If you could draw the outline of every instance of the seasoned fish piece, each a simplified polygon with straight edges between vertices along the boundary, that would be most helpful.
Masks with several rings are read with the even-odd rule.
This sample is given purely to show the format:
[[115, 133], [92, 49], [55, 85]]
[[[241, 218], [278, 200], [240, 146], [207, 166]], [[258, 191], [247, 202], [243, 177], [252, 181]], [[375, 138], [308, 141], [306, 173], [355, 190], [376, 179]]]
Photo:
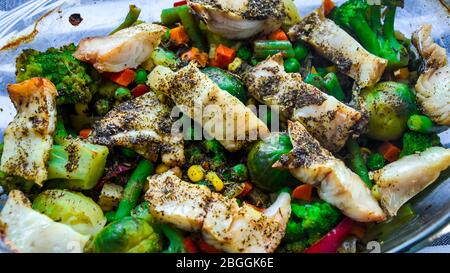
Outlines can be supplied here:
[[56, 101], [57, 91], [54, 85], [48, 80], [44, 78], [33, 78], [21, 83], [8, 85], [8, 90], [9, 96], [15, 106], [17, 113], [12, 122], [7, 126], [4, 136], [4, 148], [1, 160], [1, 171], [11, 175], [20, 176], [37, 184], [42, 186], [42, 182], [47, 179], [48, 174], [46, 164], [50, 155], [56, 123]]
[[362, 117], [361, 113], [350, 107], [340, 102], [335, 98], [324, 93], [315, 87], [303, 82], [300, 74], [296, 73], [286, 73], [283, 64], [283, 58], [280, 53], [260, 63], [249, 71], [245, 79], [248, 90], [258, 101], [265, 104], [278, 107], [283, 118], [302, 122], [309, 132], [320, 142], [322, 146], [331, 151], [336, 152], [344, 146], [348, 138], [359, 125], [362, 121]]
[[85, 245], [90, 237], [81, 234], [77, 232], [70, 227], [64, 224], [56, 222], [47, 216], [36, 211], [31, 208], [31, 203], [23, 193], [17, 190], [12, 190], [4, 207], [0, 214], [0, 223], [6, 224], [6, 241], [11, 244], [11, 248], [19, 252], [28, 253], [82, 253]]
[[164, 163], [171, 165], [179, 165], [184, 163], [184, 146], [183, 135], [176, 130], [172, 130], [173, 122], [171, 115], [171, 109], [166, 105], [159, 101], [157, 95], [153, 92], [149, 92], [132, 100], [123, 103], [114, 108], [101, 119], [94, 124], [92, 133], [88, 140], [92, 143], [109, 146], [119, 146], [131, 148], [146, 158], [151, 161], [156, 161], [160, 153]]
[[369, 189], [357, 174], [353, 173], [342, 161], [334, 157], [331, 153], [320, 146], [319, 142], [311, 136], [300, 122], [288, 122], [289, 132], [294, 149], [288, 154], [283, 156], [275, 163], [273, 167], [278, 168], [287, 168], [294, 177], [300, 181], [317, 187], [319, 195], [322, 199], [333, 205], [339, 209], [347, 216], [359, 222], [364, 222], [383, 221], [386, 217], [384, 213], [372, 195]]
[[279, 28], [286, 15], [283, 0], [193, 0], [187, 1], [190, 8], [203, 18], [207, 25], [209, 30], [229, 39], [246, 39], [261, 33], [268, 33]]
[[269, 133], [267, 126], [248, 108], [234, 96], [222, 90], [205, 74], [204, 74], [192, 63], [176, 72], [172, 72], [169, 68], [162, 66], [158, 66], [153, 70], [149, 76], [149, 84], [153, 90], [157, 90], [170, 96], [181, 111], [195, 121], [202, 125], [204, 131], [217, 140], [229, 151], [237, 151], [251, 141], [263, 137]]
[[388, 63], [387, 60], [378, 57], [370, 53], [351, 36], [332, 21], [319, 14], [317, 11], [307, 16], [298, 24], [292, 27], [289, 32], [290, 39], [298, 40], [300, 39], [310, 44], [322, 55], [333, 62], [337, 66], [339, 70], [346, 74], [355, 80], [360, 87], [365, 87], [374, 85], [379, 81]]
[[290, 214], [290, 195], [286, 193], [280, 194], [275, 202], [263, 213], [245, 203], [239, 208], [236, 198], [228, 198], [217, 193], [212, 192], [205, 186], [184, 182], [170, 171], [149, 178], [149, 189], [144, 198], [149, 202], [152, 215], [161, 221], [173, 224], [179, 228], [190, 231], [201, 231], [206, 241], [217, 248], [230, 252], [273, 252], [282, 240]]
[[432, 147], [421, 153], [407, 156], [387, 165], [383, 168], [374, 172], [373, 177], [376, 182], [376, 185], [381, 196], [381, 204], [391, 216], [395, 216], [402, 205], [419, 193], [435, 181], [439, 176], [441, 172], [447, 169], [450, 165], [450, 149], [439, 147]]
[[82, 61], [90, 63], [98, 70], [102, 72], [119, 72], [127, 68], [136, 68], [149, 58], [155, 47], [159, 45], [161, 38], [166, 31], [165, 27], [155, 24], [144, 23], [132, 27], [126, 28], [106, 37], [100, 37], [86, 38], [81, 40], [76, 52], [74, 53], [74, 57]]
[[439, 125], [443, 125], [450, 126], [450, 68], [448, 65], [448, 60], [446, 50], [435, 43], [430, 35], [432, 27], [431, 25], [424, 25], [414, 32], [412, 38], [413, 43], [425, 61], [426, 65], [426, 69], [424, 73], [420, 75], [416, 85], [417, 95], [417, 100], [424, 113]]

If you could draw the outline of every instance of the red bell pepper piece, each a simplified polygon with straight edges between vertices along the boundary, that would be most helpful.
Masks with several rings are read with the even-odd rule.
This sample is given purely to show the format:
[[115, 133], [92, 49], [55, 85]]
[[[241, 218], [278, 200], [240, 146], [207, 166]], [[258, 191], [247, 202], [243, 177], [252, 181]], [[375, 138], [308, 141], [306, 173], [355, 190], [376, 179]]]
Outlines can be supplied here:
[[208, 244], [202, 239], [201, 239], [197, 242], [201, 251], [207, 253], [222, 253], [222, 251]]
[[335, 228], [323, 237], [313, 245], [304, 251], [304, 253], [336, 253], [338, 248], [350, 233], [352, 229], [353, 221], [347, 217], [339, 223]]
[[149, 91], [149, 87], [146, 85], [144, 84], [140, 84], [131, 90], [132, 95], [136, 98], [148, 92]]
[[178, 2], [174, 2], [173, 7], [175, 7], [182, 6], [187, 4], [187, 1], [176, 1]]
[[199, 251], [197, 246], [194, 242], [191, 237], [187, 237], [183, 240], [184, 246], [185, 248], [188, 253], [198, 253]]

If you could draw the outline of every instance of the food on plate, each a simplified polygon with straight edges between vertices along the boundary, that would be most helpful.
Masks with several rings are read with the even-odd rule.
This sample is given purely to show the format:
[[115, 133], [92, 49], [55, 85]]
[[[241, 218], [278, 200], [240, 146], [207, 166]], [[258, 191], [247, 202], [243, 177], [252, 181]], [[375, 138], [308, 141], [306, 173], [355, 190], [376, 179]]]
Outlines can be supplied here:
[[0, 148], [0, 238], [12, 252], [165, 253], [309, 253], [362, 252], [369, 241], [384, 242], [387, 235], [394, 233], [414, 217], [414, 197], [447, 174], [450, 163], [450, 151], [441, 142], [440, 135], [449, 125], [447, 53], [431, 37], [431, 25], [423, 25], [409, 38], [394, 28], [396, 10], [404, 5], [404, 1], [346, 0], [340, 5], [326, 0], [320, 8], [301, 18], [293, 0], [190, 0], [176, 2], [162, 10], [159, 22], [151, 22], [139, 16], [154, 7], [130, 5], [123, 22], [111, 28], [106, 36], [82, 38], [79, 43], [39, 50], [28, 48], [19, 53], [16, 62], [16, 83], [8, 84], [8, 93], [17, 113], [6, 129]]

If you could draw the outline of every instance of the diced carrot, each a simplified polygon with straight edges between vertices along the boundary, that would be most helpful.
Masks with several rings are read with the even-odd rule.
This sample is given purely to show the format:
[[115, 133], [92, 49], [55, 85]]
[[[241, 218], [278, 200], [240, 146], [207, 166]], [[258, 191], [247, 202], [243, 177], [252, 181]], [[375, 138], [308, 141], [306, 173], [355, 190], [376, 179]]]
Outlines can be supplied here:
[[179, 26], [170, 30], [170, 40], [174, 42], [175, 45], [179, 46], [187, 44], [189, 40], [189, 38], [183, 26]]
[[379, 151], [387, 161], [392, 162], [396, 161], [399, 157], [401, 150], [390, 142], [385, 142], [379, 147]]
[[209, 64], [211, 66], [215, 67], [222, 68], [219, 63], [216, 59], [210, 59]]
[[115, 73], [108, 73], [107, 76], [114, 82], [120, 85], [125, 87], [129, 85], [130, 83], [134, 81], [135, 77], [135, 72], [131, 69], [126, 69], [122, 71]]
[[249, 182], [245, 182], [244, 185], [243, 191], [240, 193], [238, 197], [244, 197], [249, 194], [252, 189], [253, 189], [253, 185]]
[[335, 7], [335, 3], [331, 0], [324, 0], [323, 5], [324, 15], [327, 16]]
[[230, 63], [232, 63], [236, 55], [236, 50], [233, 49], [226, 46], [222, 44], [221, 44], [217, 47], [216, 52], [215, 60], [219, 66], [220, 67], [226, 69]]
[[131, 90], [133, 97], [138, 97], [148, 92], [149, 91], [149, 87], [147, 85], [143, 84], [139, 84]]
[[182, 6], [187, 4], [187, 1], [176, 1], [178, 2], [174, 2], [173, 7], [177, 7]]
[[366, 230], [362, 225], [354, 223], [351, 230], [351, 234], [355, 235], [357, 238], [362, 239], [365, 237], [366, 231]]
[[195, 47], [192, 47], [190, 50], [182, 54], [181, 59], [185, 61], [193, 61], [199, 65], [201, 67], [206, 67], [207, 64], [209, 60], [208, 54], [202, 51]]
[[199, 247], [199, 248], [202, 252], [209, 253], [222, 253], [222, 251], [208, 244], [202, 239], [200, 239], [197, 243]]
[[301, 199], [307, 201], [311, 201], [312, 199], [312, 191], [313, 187], [311, 185], [307, 184], [302, 184], [294, 189], [292, 193], [292, 197], [297, 199]]
[[79, 136], [83, 139], [87, 139], [90, 135], [92, 131], [92, 129], [83, 129], [79, 132]]
[[271, 33], [268, 38], [270, 40], [285, 40], [283, 41], [289, 40], [286, 34], [283, 30], [279, 29]]
[[183, 240], [184, 246], [185, 248], [188, 253], [198, 253], [199, 251], [197, 246], [194, 242], [191, 237], [187, 237]]

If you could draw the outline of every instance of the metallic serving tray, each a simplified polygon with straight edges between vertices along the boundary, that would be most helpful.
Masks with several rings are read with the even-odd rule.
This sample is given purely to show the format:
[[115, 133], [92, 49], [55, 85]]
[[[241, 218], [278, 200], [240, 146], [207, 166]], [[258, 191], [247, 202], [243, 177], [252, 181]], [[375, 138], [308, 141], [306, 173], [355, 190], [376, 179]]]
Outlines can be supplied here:
[[[8, 50], [0, 51], [0, 142], [3, 138], [3, 133], [5, 128], [14, 115], [15, 111], [6, 93], [6, 85], [15, 81], [15, 58], [24, 48], [31, 48], [43, 50], [53, 46], [59, 46], [72, 42], [77, 43], [82, 37], [107, 34], [112, 28], [120, 23], [127, 11], [130, 3], [135, 4], [142, 8], [141, 18], [148, 21], [158, 21], [161, 9], [172, 5], [173, 0], [136, 0], [132, 1], [116, 0], [33, 0], [28, 3], [6, 13], [0, 13], [0, 48], [7, 44], [13, 39], [32, 33], [37, 19], [43, 18], [36, 26], [37, 34], [29, 43], [21, 43], [19, 47]], [[450, 169], [441, 175], [440, 179], [415, 198], [412, 203], [417, 216], [409, 222], [388, 236], [381, 245], [381, 252], [414, 252], [425, 246], [442, 234], [444, 229], [450, 222]], [[433, 36], [439, 44], [450, 50], [450, 25], [448, 9], [450, 0], [405, 0], [405, 8], [398, 12], [396, 23], [396, 28], [408, 36], [421, 24], [430, 22], [433, 26]], [[307, 14], [320, 5], [321, 0], [295, 0], [302, 16]], [[68, 18], [72, 13], [80, 13], [83, 19], [80, 25], [75, 27], [69, 23]], [[445, 146], [450, 148], [450, 130], [440, 135]], [[0, 243], [0, 252], [5, 252], [6, 248]]]

